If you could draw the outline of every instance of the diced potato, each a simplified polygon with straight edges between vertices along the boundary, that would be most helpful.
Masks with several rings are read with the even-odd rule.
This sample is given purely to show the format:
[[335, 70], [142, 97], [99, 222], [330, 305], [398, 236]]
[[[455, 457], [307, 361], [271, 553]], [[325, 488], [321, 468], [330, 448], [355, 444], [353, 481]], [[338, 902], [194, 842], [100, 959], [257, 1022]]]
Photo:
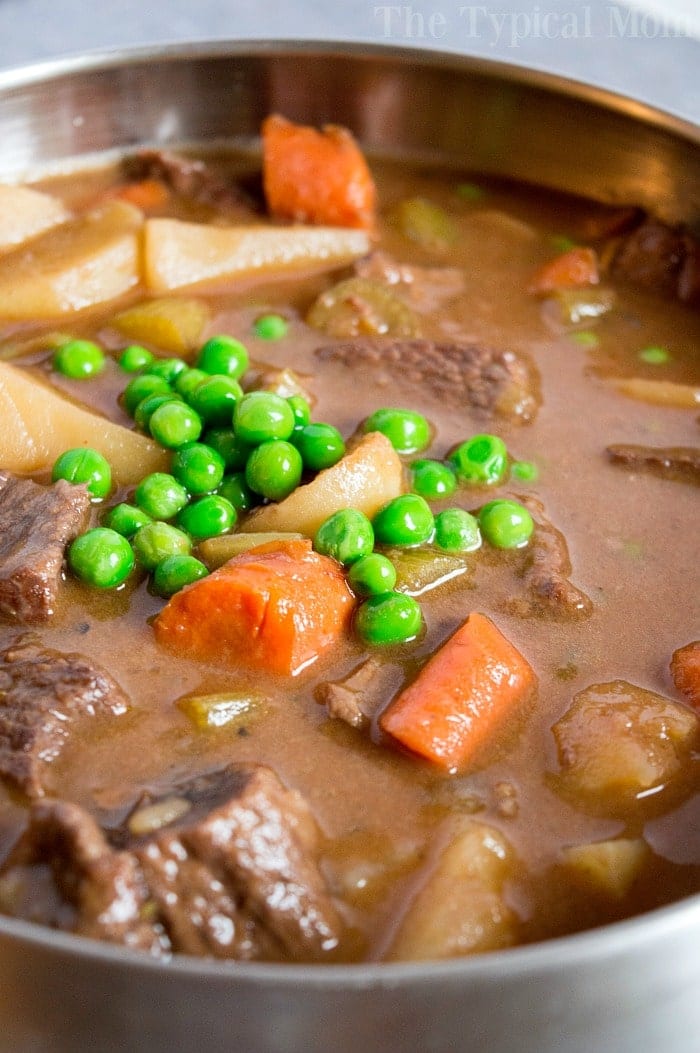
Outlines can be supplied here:
[[149, 438], [80, 407], [27, 373], [9, 364], [0, 362], [0, 466], [13, 471], [28, 472], [51, 466], [57, 457], [67, 449], [80, 446], [91, 446], [100, 451], [111, 464], [114, 483], [129, 485], [137, 482], [150, 472], [167, 470], [168, 454]]
[[514, 866], [513, 853], [502, 834], [494, 828], [475, 820], [466, 820], [459, 823], [440, 853], [426, 880], [409, 906], [387, 957], [391, 960], [409, 961], [451, 958], [513, 945], [517, 939], [518, 920], [503, 898], [503, 887]]
[[299, 487], [281, 502], [268, 504], [253, 512], [241, 526], [241, 532], [280, 531], [294, 531], [313, 537], [325, 519], [342, 508], [352, 507], [364, 512], [368, 517], [372, 518], [384, 503], [403, 492], [403, 473], [401, 461], [389, 440], [380, 432], [372, 432], [363, 437], [356, 447], [333, 466], [320, 472], [311, 482]]
[[124, 336], [132, 340], [152, 345], [165, 351], [184, 356], [194, 351], [201, 342], [202, 333], [211, 313], [203, 301], [192, 299], [161, 298], [139, 304], [116, 315], [109, 323]]
[[563, 786], [569, 794], [583, 798], [584, 803], [597, 802], [610, 805], [628, 801], [654, 787], [662, 787], [678, 772], [683, 759], [691, 750], [700, 730], [700, 721], [694, 713], [675, 701], [622, 680], [593, 685], [576, 695], [571, 708], [552, 728], [558, 748]]
[[211, 569], [216, 569], [232, 558], [257, 546], [278, 541], [286, 541], [303, 538], [302, 533], [288, 532], [261, 532], [257, 533], [238, 533], [221, 535], [204, 540], [198, 547], [198, 554], [201, 560]]
[[613, 901], [620, 901], [626, 896], [641, 873], [651, 854], [649, 848], [643, 839], [620, 838], [612, 840], [567, 847], [562, 852], [562, 863], [568, 873], [584, 891], [604, 896]]
[[139, 235], [143, 214], [131, 205], [115, 200], [84, 216], [64, 223], [33, 240], [26, 246], [0, 256], [0, 317], [10, 319], [48, 319], [108, 301], [119, 296], [138, 283], [140, 268]]
[[61, 201], [52, 196], [27, 187], [0, 185], [0, 252], [4, 252], [17, 246], [68, 219], [70, 214]]
[[265, 277], [291, 270], [330, 268], [344, 264], [369, 252], [369, 238], [363, 231], [343, 228], [292, 226], [278, 228], [260, 225], [225, 227], [185, 222], [173, 219], [153, 218], [147, 220], [145, 226], [145, 280], [148, 287], [159, 293], [225, 277]]

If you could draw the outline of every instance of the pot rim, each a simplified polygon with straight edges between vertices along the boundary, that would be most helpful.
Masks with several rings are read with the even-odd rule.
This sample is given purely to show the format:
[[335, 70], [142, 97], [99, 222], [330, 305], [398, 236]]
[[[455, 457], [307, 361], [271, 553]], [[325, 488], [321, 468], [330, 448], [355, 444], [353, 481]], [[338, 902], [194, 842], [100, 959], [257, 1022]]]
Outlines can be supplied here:
[[[434, 983], [458, 979], [484, 982], [555, 973], [572, 964], [592, 963], [634, 953], [641, 956], [647, 948], [695, 926], [700, 932], [700, 892], [673, 903], [620, 921], [570, 935], [556, 937], [523, 946], [452, 959], [396, 963], [312, 964], [245, 962], [177, 955], [159, 960], [138, 951], [0, 915], [0, 938], [17, 945], [82, 958], [86, 961], [203, 980], [264, 982], [279, 987], [341, 988], [393, 988], [418, 981]], [[242, 57], [290, 57], [308, 54], [366, 60], [386, 59], [401, 65], [420, 65], [506, 81], [588, 103], [671, 133], [700, 146], [700, 125], [613, 90], [531, 66], [437, 49], [351, 41], [282, 38], [209, 40], [180, 43], [105, 48], [0, 70], [0, 96], [26, 87], [83, 73], [98, 73], [124, 67]]]

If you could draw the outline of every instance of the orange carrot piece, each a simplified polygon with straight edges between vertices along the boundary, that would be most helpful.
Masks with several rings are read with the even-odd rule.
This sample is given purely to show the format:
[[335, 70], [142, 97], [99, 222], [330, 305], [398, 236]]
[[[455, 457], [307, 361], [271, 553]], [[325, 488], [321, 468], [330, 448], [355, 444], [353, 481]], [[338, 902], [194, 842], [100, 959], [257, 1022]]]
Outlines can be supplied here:
[[146, 211], [152, 210], [164, 206], [169, 198], [169, 191], [166, 185], [160, 180], [152, 178], [144, 178], [143, 180], [127, 183], [116, 189], [113, 195]]
[[485, 615], [473, 611], [466, 621], [426, 664], [413, 682], [396, 697], [379, 719], [381, 728], [405, 747], [451, 772], [463, 769], [492, 738], [509, 714], [535, 687], [536, 677], [528, 662]]
[[373, 226], [376, 200], [376, 188], [363, 154], [351, 133], [343, 127], [328, 124], [321, 131], [291, 122], [278, 115], [271, 115], [262, 124], [263, 159], [263, 185], [269, 210], [274, 216], [315, 224], [369, 229]]
[[695, 708], [700, 708], [700, 641], [694, 641], [673, 652], [670, 664], [671, 675], [676, 688]]
[[232, 559], [210, 575], [186, 587], [172, 597], [153, 622], [158, 643], [177, 652], [197, 659], [234, 666], [243, 664], [293, 677], [312, 663], [343, 634], [349, 623], [354, 603], [341, 568], [336, 562], [313, 551], [309, 539], [293, 539], [258, 546]]
[[530, 293], [542, 295], [563, 288], [568, 288], [599, 284], [598, 258], [595, 250], [588, 247], [575, 247], [549, 261], [536, 271], [528, 287]]

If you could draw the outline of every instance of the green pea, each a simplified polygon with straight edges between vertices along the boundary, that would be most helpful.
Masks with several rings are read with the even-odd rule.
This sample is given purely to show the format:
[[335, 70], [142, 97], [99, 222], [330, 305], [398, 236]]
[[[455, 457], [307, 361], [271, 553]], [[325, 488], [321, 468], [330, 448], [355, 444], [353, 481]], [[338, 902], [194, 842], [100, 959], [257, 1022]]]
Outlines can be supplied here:
[[245, 470], [245, 480], [250, 489], [270, 500], [281, 501], [298, 486], [301, 480], [303, 465], [300, 453], [292, 444], [283, 440], [270, 440], [260, 444], [250, 453]]
[[236, 404], [243, 396], [243, 391], [238, 381], [231, 377], [224, 375], [211, 375], [204, 380], [190, 393], [187, 401], [196, 411], [204, 423], [211, 426], [231, 425]]
[[523, 547], [528, 541], [534, 529], [534, 523], [527, 508], [515, 501], [504, 499], [496, 499], [483, 506], [478, 515], [480, 528], [485, 539], [494, 547], [506, 549]]
[[477, 519], [467, 511], [459, 508], [452, 508], [441, 511], [435, 518], [435, 544], [444, 551], [453, 552], [469, 552], [477, 550], [481, 545], [481, 535]]
[[394, 589], [397, 578], [396, 569], [391, 561], [385, 556], [376, 552], [371, 552], [353, 563], [348, 573], [348, 583], [356, 595], [365, 596], [387, 593]]
[[256, 505], [259, 499], [245, 482], [245, 472], [236, 472], [224, 476], [223, 480], [216, 492], [228, 500], [238, 512], [247, 511]]
[[136, 505], [154, 519], [159, 520], [167, 520], [173, 518], [187, 503], [189, 498], [186, 488], [170, 474], [156, 472], [147, 476], [140, 482], [135, 491], [134, 498]]
[[337, 463], [345, 453], [345, 444], [341, 434], [333, 425], [321, 422], [311, 422], [294, 431], [293, 440], [302, 457], [306, 469], [312, 471], [320, 471]]
[[169, 385], [173, 385], [179, 376], [188, 370], [189, 367], [185, 361], [179, 358], [166, 358], [164, 359], [155, 359], [145, 369], [144, 374], [158, 376], [165, 380]]
[[164, 558], [156, 566], [153, 575], [153, 586], [156, 593], [166, 598], [171, 596], [186, 586], [208, 575], [208, 569], [202, 562], [193, 556], [184, 554], [175, 554]]
[[181, 446], [198, 439], [202, 430], [202, 422], [196, 411], [184, 402], [176, 400], [172, 400], [159, 406], [150, 417], [149, 430], [154, 439], [166, 448], [176, 449]]
[[376, 540], [379, 544], [392, 545], [417, 545], [431, 540], [434, 533], [435, 523], [433, 513], [425, 500], [417, 494], [403, 494], [387, 502], [374, 517], [373, 524]]
[[150, 516], [140, 508], [128, 503], [120, 503], [108, 511], [103, 520], [103, 526], [111, 529], [129, 539], [143, 526], [152, 521]]
[[219, 494], [208, 494], [189, 504], [179, 513], [177, 519], [178, 525], [195, 539], [200, 540], [225, 533], [232, 528], [236, 520], [236, 511], [232, 503]]
[[126, 372], [133, 373], [139, 372], [147, 367], [154, 361], [155, 355], [147, 349], [139, 345], [130, 345], [122, 350], [118, 362], [120, 368]]
[[237, 438], [231, 428], [213, 428], [205, 431], [201, 438], [202, 442], [216, 451], [223, 459], [226, 471], [231, 472], [244, 469], [253, 447]]
[[134, 567], [134, 553], [128, 540], [114, 530], [104, 527], [96, 527], [78, 536], [71, 544], [68, 550], [68, 564], [75, 575], [84, 582], [96, 588], [105, 589], [116, 588], [125, 582]]
[[413, 491], [429, 501], [449, 496], [455, 491], [457, 483], [455, 473], [450, 465], [436, 460], [428, 459], [420, 459], [411, 463], [410, 468], [412, 487]]
[[53, 356], [53, 368], [63, 375], [72, 379], [87, 379], [97, 375], [105, 368], [105, 355], [101, 348], [95, 343], [89, 340], [75, 339], [67, 342], [58, 347]]
[[196, 364], [198, 368], [209, 374], [223, 374], [237, 380], [245, 373], [249, 365], [249, 356], [246, 348], [241, 342], [230, 336], [224, 334], [213, 337], [206, 341], [200, 350]]
[[511, 464], [511, 475], [515, 478], [522, 481], [528, 482], [537, 481], [539, 474], [538, 466], [533, 462], [525, 461], [516, 461]]
[[239, 439], [252, 445], [256, 445], [271, 439], [286, 440], [292, 433], [294, 426], [294, 415], [291, 407], [285, 398], [270, 392], [262, 391], [256, 391], [246, 394], [236, 405], [233, 420], [234, 432]]
[[402, 455], [415, 453], [427, 447], [431, 441], [431, 428], [426, 418], [417, 412], [406, 409], [388, 408], [378, 409], [367, 418], [363, 425], [363, 432], [379, 431], [388, 438], [397, 452]]
[[596, 334], [590, 331], [584, 331], [580, 330], [569, 334], [569, 339], [583, 347], [593, 348], [599, 346], [599, 340]]
[[318, 553], [332, 557], [345, 566], [351, 565], [364, 556], [372, 552], [374, 541], [374, 533], [372, 525], [366, 515], [357, 509], [347, 508], [338, 511], [326, 519], [319, 528], [314, 539], [314, 547]]
[[133, 417], [137, 407], [146, 397], [156, 394], [172, 394], [171, 388], [163, 378], [152, 375], [141, 374], [133, 378], [127, 385], [122, 396], [124, 407], [128, 414]]
[[403, 593], [390, 591], [371, 596], [360, 605], [355, 615], [355, 629], [362, 639], [374, 645], [389, 646], [408, 642], [415, 639], [422, 632], [423, 622], [421, 608], [417, 601], [412, 597]]
[[645, 363], [655, 365], [665, 364], [669, 361], [671, 356], [665, 348], [658, 346], [650, 346], [641, 350], [638, 357]]
[[164, 522], [152, 522], [141, 527], [133, 537], [132, 544], [134, 553], [138, 561], [145, 569], [150, 571], [154, 570], [163, 559], [173, 555], [189, 555], [191, 550], [191, 540], [188, 535], [176, 527]]
[[310, 423], [311, 417], [311, 408], [308, 401], [302, 395], [293, 395], [286, 398], [292, 410], [294, 417], [294, 431], [296, 432], [301, 428]]
[[141, 401], [136, 408], [133, 415], [137, 427], [144, 431], [148, 431], [152, 415], [159, 406], [166, 402], [180, 399], [173, 391], [169, 393], [158, 393], [148, 396]]
[[80, 447], [67, 450], [56, 459], [52, 471], [52, 482], [62, 479], [75, 484], [85, 484], [92, 498], [101, 499], [108, 495], [112, 486], [111, 468], [104, 456], [94, 449], [89, 447]]
[[175, 381], [174, 386], [175, 390], [183, 399], [188, 400], [191, 394], [202, 381], [206, 380], [209, 375], [203, 370], [196, 368], [190, 368], [179, 375]]
[[450, 455], [449, 460], [454, 466], [459, 482], [471, 485], [495, 485], [503, 481], [507, 472], [508, 460], [507, 448], [502, 440], [497, 435], [481, 434], [472, 437], [459, 445]]
[[271, 341], [278, 340], [284, 337], [288, 330], [288, 323], [286, 319], [280, 315], [271, 313], [263, 315], [256, 319], [253, 326], [254, 333], [258, 338]]
[[223, 458], [212, 448], [202, 443], [193, 442], [185, 445], [176, 450], [171, 460], [171, 472], [175, 479], [183, 485], [189, 494], [197, 496], [211, 492], [217, 489], [222, 481], [224, 476], [225, 467]]

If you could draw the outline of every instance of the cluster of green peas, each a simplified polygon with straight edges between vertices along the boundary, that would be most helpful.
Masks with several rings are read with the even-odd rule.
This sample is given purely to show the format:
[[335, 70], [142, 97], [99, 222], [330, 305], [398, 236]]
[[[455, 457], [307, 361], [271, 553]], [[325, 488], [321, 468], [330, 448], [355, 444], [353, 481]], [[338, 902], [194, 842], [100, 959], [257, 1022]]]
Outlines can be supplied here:
[[[336, 427], [312, 420], [308, 401], [297, 395], [286, 398], [268, 391], [244, 392], [239, 381], [250, 365], [246, 347], [232, 336], [218, 335], [201, 346], [194, 368], [179, 358], [161, 359], [137, 344], [123, 349], [118, 364], [133, 376], [123, 392], [123, 405], [139, 427], [172, 453], [170, 473], [152, 472], [137, 485], [132, 500], [107, 509], [101, 525], [80, 535], [69, 548], [68, 563], [78, 578], [97, 588], [115, 588], [127, 580], [137, 562], [152, 574], [154, 591], [167, 597], [208, 573], [206, 566], [191, 553], [193, 543], [231, 531], [241, 513], [263, 500], [281, 501], [299, 485], [304, 474], [333, 466], [345, 453], [345, 442]], [[392, 499], [371, 519], [353, 507], [340, 510], [323, 522], [314, 539], [314, 548], [345, 566], [349, 585], [362, 600], [355, 619], [358, 635], [373, 643], [392, 644], [414, 639], [422, 629], [422, 613], [415, 598], [395, 590], [396, 568], [374, 545], [391, 547], [433, 544], [446, 552], [472, 552], [485, 540], [499, 549], [526, 545], [534, 526], [528, 510], [518, 503], [504, 498], [485, 503], [476, 516], [457, 506], [433, 514], [428, 502], [449, 497], [459, 485], [490, 486], [503, 482], [508, 472], [522, 479], [532, 479], [537, 469], [527, 462], [509, 462], [507, 447], [497, 435], [476, 435], [457, 446], [444, 461], [420, 458], [409, 463], [412, 491]], [[382, 408], [364, 420], [364, 432], [381, 431], [402, 457], [416, 454], [431, 444], [432, 432], [426, 417], [408, 409]], [[111, 493], [111, 470], [105, 458], [94, 449], [82, 448], [66, 451], [54, 464], [53, 478], [86, 483], [93, 498], [101, 501]], [[93, 342], [74, 340], [56, 350], [53, 367], [72, 377], [90, 377], [103, 369], [104, 352]]]
[[[208, 573], [203, 563], [190, 554], [193, 543], [231, 531], [238, 515], [264, 500], [280, 501], [299, 485], [304, 472], [317, 472], [334, 464], [345, 454], [345, 443], [337, 428], [324, 422], [312, 421], [309, 403], [298, 394], [287, 398], [265, 390], [244, 393], [239, 381], [250, 365], [246, 347], [233, 337], [219, 334], [202, 345], [193, 369], [180, 358], [161, 359], [137, 344], [124, 349], [118, 361], [122, 369], [134, 375], [124, 390], [121, 402], [140, 428], [173, 453], [169, 473], [157, 472], [146, 476], [135, 489], [132, 501], [108, 509], [100, 526], [76, 538], [68, 552], [69, 566], [80, 579], [97, 588], [115, 588], [128, 578], [136, 562], [153, 574], [153, 587], [165, 597]], [[111, 491], [111, 470], [105, 458], [94, 449], [80, 448], [67, 451], [54, 463], [53, 478], [86, 483], [93, 498], [102, 501]], [[71, 341], [56, 351], [53, 367], [70, 376], [91, 376], [101, 371], [102, 350], [91, 341]]]
[[[397, 572], [389, 557], [374, 549], [376, 545], [393, 548], [432, 544], [445, 552], [464, 553], [476, 551], [484, 540], [497, 548], [519, 548], [528, 542], [534, 525], [528, 510], [517, 501], [498, 499], [485, 503], [476, 516], [460, 507], [446, 508], [434, 515], [428, 502], [448, 497], [460, 486], [491, 486], [503, 482], [509, 470], [520, 479], [532, 480], [537, 470], [528, 462], [509, 462], [506, 446], [497, 435], [476, 435], [457, 446], [445, 461], [418, 459], [409, 464], [412, 491], [389, 500], [371, 520], [361, 511], [353, 508], [339, 510], [323, 523], [314, 538], [314, 549], [337, 560], [346, 568], [348, 584], [363, 601], [357, 611], [355, 624], [359, 635], [370, 643], [387, 645], [407, 642], [420, 634], [423, 624], [421, 608], [414, 597], [396, 590]], [[411, 455], [430, 445], [431, 429], [424, 416], [406, 409], [382, 408], [368, 417], [363, 426], [365, 431], [382, 431], [400, 454]]]

